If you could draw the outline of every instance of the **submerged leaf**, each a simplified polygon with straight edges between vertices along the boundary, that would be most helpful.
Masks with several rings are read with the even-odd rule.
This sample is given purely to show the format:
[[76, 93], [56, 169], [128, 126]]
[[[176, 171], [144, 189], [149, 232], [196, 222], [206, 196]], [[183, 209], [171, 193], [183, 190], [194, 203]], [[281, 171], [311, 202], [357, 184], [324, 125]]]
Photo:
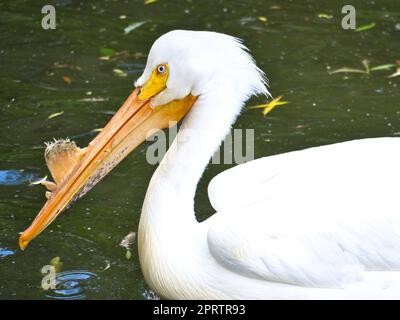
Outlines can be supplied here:
[[362, 61], [362, 65], [363, 65], [367, 74], [371, 73], [370, 72], [370, 61], [367, 59], [363, 59]]
[[99, 53], [100, 53], [101, 58], [102, 57], [108, 57], [114, 54], [115, 52], [115, 50], [111, 48], [101, 48]]
[[72, 82], [71, 78], [67, 76], [62, 76], [63, 81], [67, 84], [71, 84]]
[[383, 70], [389, 70], [397, 65], [393, 64], [387, 64], [379, 65], [374, 67], [370, 67], [370, 61], [366, 59], [365, 59], [363, 60], [362, 61], [362, 65], [363, 65], [365, 69], [360, 69], [344, 67], [333, 71], [328, 71], [329, 74], [342, 73], [353, 73], [370, 74], [370, 72], [378, 71]]
[[40, 184], [45, 181], [47, 181], [47, 176], [48, 178], [47, 174], [46, 176], [38, 180], [30, 182], [29, 186], [30, 185], [36, 185]]
[[86, 98], [80, 99], [77, 101], [84, 102], [100, 102], [105, 101], [108, 99], [101, 97], [94, 97], [92, 98]]
[[259, 16], [258, 19], [259, 20], [262, 22], [267, 22], [268, 20], [268, 18], [264, 16]]
[[64, 112], [65, 111], [60, 111], [62, 112], [54, 113], [48, 116], [48, 119], [51, 119], [59, 116], [63, 114]]
[[128, 34], [134, 30], [138, 28], [148, 22], [146, 21], [140, 21], [142, 22], [138, 22], [130, 24], [128, 27], [124, 28], [124, 31], [125, 35]]
[[113, 61], [124, 59], [139, 59], [145, 57], [146, 55], [141, 52], [130, 52], [127, 50], [122, 50], [124, 51], [116, 52], [109, 56], [105, 56], [99, 57], [100, 60]]
[[57, 69], [67, 68], [77, 70], [81, 71], [81, 67], [73, 65], [68, 64], [64, 64], [57, 62], [55, 62], [52, 67], [52, 68]]
[[392, 78], [400, 76], [400, 67], [399, 67], [396, 72], [388, 76], [388, 78]]
[[106, 260], [106, 267], [102, 270], [104, 271], [108, 270], [111, 266], [111, 264], [109, 260]]
[[329, 74], [342, 73], [358, 73], [367, 74], [367, 71], [365, 70], [352, 68], [342, 67], [344, 68], [337, 69], [333, 71], [330, 71]]
[[146, 5], [149, 4], [156, 2], [158, 0], [145, 0], [144, 4]]
[[389, 70], [396, 66], [395, 64], [383, 64], [385, 65], [380, 65], [370, 68], [370, 70], [371, 72], [376, 71], [385, 70]]
[[127, 75], [127, 73], [120, 69], [113, 69], [114, 74], [117, 76], [122, 77], [126, 77]]
[[328, 19], [329, 20], [333, 18], [333, 15], [324, 13], [319, 13], [318, 16], [318, 18], [324, 19]]
[[361, 32], [369, 30], [375, 27], [376, 25], [376, 23], [374, 22], [371, 23], [366, 25], [364, 25], [355, 29], [355, 32]]

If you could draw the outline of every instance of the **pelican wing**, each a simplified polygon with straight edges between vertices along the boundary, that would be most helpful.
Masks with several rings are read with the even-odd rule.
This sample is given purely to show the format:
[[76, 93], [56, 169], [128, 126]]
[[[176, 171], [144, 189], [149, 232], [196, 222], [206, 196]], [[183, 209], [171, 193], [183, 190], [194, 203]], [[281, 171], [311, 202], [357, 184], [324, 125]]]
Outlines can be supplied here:
[[210, 200], [218, 212], [209, 220], [208, 246], [213, 257], [222, 265], [232, 271], [245, 276], [298, 285], [322, 287], [341, 287], [362, 279], [367, 270], [400, 270], [400, 202], [399, 198], [400, 170], [400, 138], [379, 138], [352, 141], [259, 159], [226, 171], [214, 178], [209, 187]]

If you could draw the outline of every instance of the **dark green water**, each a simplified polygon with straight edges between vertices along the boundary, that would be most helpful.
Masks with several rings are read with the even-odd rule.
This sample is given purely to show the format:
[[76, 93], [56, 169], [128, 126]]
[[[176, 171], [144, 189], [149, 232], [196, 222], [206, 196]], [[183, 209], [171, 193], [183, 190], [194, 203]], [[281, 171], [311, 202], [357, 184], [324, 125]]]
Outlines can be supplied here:
[[[377, 27], [365, 32], [344, 31], [341, 27], [343, 1], [223, 1], [208, 0], [196, 1], [161, 0], [145, 6], [142, 1], [15, 1], [0, 2], [0, 299], [92, 298], [115, 299], [139, 299], [150, 298], [140, 270], [136, 249], [128, 261], [125, 255], [126, 250], [118, 245], [128, 232], [137, 230], [141, 206], [148, 182], [155, 168], [145, 161], [146, 144], [125, 160], [84, 198], [51, 226], [22, 253], [17, 247], [18, 234], [27, 227], [44, 203], [44, 187], [29, 185], [29, 181], [47, 175], [43, 158], [44, 142], [56, 137], [71, 137], [81, 146], [85, 146], [95, 135], [92, 130], [103, 126], [126, 98], [144, 67], [147, 51], [158, 36], [172, 29], [214, 30], [241, 37], [252, 51], [259, 65], [269, 76], [273, 96], [283, 95], [291, 103], [277, 108], [264, 119], [260, 110], [246, 110], [236, 123], [235, 128], [256, 128], [255, 153], [257, 157], [358, 138], [400, 135], [400, 77], [387, 79], [395, 70], [373, 72], [369, 76], [358, 74], [328, 74], [327, 68], [360, 67], [363, 59], [369, 59], [372, 66], [393, 63], [400, 58], [400, 4], [398, 0], [374, 1], [351, 1], [357, 10], [357, 26], [375, 22]], [[41, 289], [41, 268], [58, 255], [64, 264], [58, 291]], [[213, 212], [205, 193], [210, 178], [229, 166], [210, 165], [200, 184], [195, 206], [203, 219]], [[57, 12], [57, 29], [45, 31], [41, 27], [41, 7], [45, 4], [55, 4]], [[114, 61], [98, 60], [100, 49], [106, 47], [119, 51], [128, 50], [133, 54]], [[125, 36], [124, 29], [133, 22], [147, 22]], [[127, 77], [118, 77], [112, 69], [122, 69]], [[319, 13], [332, 14], [332, 19], [318, 18]], [[48, 120], [49, 115], [64, 111], [62, 115]], [[268, 23], [260, 21], [259, 16], [268, 17]], [[264, 102], [255, 98], [249, 105]], [[65, 75], [72, 81], [69, 85], [63, 79]]]

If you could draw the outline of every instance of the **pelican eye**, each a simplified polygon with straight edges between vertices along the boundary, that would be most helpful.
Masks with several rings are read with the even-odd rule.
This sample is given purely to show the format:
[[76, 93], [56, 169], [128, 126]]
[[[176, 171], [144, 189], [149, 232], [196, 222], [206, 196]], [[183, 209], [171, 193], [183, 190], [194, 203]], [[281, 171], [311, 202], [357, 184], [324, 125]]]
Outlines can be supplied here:
[[164, 74], [166, 70], [166, 69], [165, 65], [159, 65], [157, 68], [157, 73], [160, 74]]

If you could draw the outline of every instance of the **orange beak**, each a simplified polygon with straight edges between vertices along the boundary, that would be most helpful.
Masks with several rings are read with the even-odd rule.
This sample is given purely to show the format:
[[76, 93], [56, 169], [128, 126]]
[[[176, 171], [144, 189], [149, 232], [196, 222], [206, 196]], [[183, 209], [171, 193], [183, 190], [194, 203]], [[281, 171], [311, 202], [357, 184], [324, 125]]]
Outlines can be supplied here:
[[64, 210], [74, 201], [78, 200], [106, 175], [123, 159], [146, 139], [150, 133], [169, 127], [183, 118], [198, 98], [190, 95], [180, 100], [175, 100], [165, 105], [154, 108], [150, 106], [149, 100], [140, 100], [139, 96], [140, 88], [136, 88], [101, 132], [92, 140], [79, 161], [59, 184], [27, 230], [23, 232], [19, 239], [19, 246], [23, 251], [31, 241], [36, 237]]

